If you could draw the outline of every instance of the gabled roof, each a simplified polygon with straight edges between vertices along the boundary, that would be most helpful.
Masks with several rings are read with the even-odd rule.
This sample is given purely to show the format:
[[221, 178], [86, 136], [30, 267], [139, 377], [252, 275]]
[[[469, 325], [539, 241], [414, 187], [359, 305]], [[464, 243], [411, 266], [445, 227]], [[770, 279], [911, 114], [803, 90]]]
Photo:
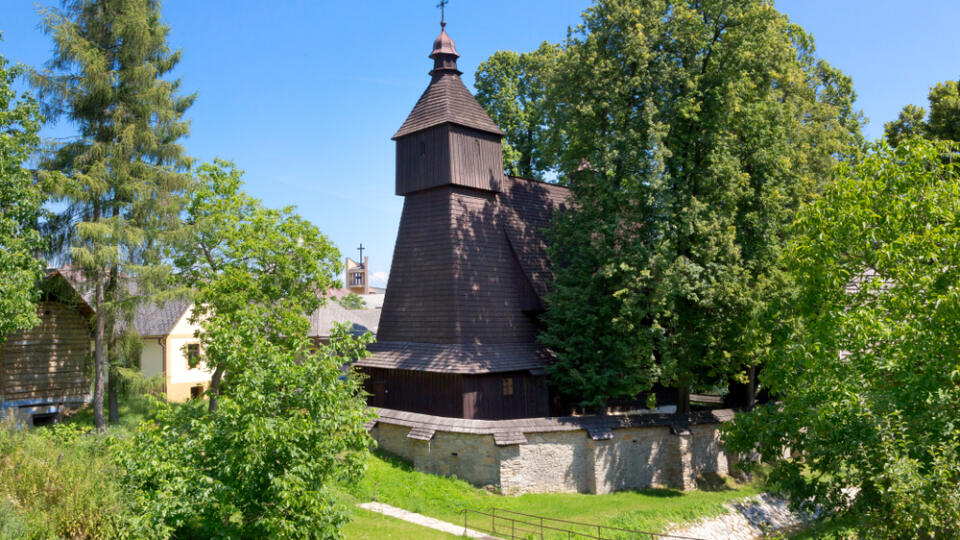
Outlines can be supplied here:
[[359, 335], [369, 332], [376, 334], [379, 323], [380, 309], [368, 309], [348, 310], [332, 299], [327, 299], [326, 304], [320, 307], [310, 315], [310, 323], [309, 338], [322, 338], [331, 335], [335, 323], [341, 323], [349, 325], [352, 335]]
[[[133, 325], [138, 334], [143, 337], [160, 337], [169, 335], [175, 325], [193, 303], [188, 298], [179, 297], [160, 302], [144, 302], [137, 305], [133, 318]], [[62, 276], [78, 293], [92, 313], [93, 309], [95, 290], [93, 282], [88, 279], [79, 268], [68, 265], [60, 268], [48, 270], [48, 279], [55, 275]], [[125, 279], [124, 283], [130, 292], [135, 294], [139, 287], [133, 280]], [[125, 328], [125, 321], [117, 321], [116, 325], [117, 329]]]
[[500, 202], [506, 236], [523, 272], [539, 297], [543, 299], [548, 291], [548, 284], [553, 281], [547, 249], [546, 231], [556, 210], [564, 207], [569, 195], [568, 188], [558, 185], [516, 177], [507, 176], [498, 197]]
[[138, 334], [143, 337], [160, 337], [169, 335], [178, 321], [193, 304], [190, 300], [183, 298], [174, 298], [161, 303], [142, 303], [136, 309], [133, 324]]

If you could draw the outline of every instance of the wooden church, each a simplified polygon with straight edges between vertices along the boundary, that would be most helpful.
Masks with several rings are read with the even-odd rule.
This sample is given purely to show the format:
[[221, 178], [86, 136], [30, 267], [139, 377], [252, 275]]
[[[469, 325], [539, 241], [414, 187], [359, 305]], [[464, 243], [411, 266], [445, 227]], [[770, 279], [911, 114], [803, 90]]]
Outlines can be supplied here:
[[461, 81], [455, 45], [443, 28], [430, 55], [434, 62], [430, 83], [396, 134], [396, 194], [405, 198], [376, 344], [370, 346], [371, 356], [356, 364], [368, 377], [366, 384], [372, 406], [455, 418], [496, 420], [547, 416], [551, 410], [545, 368], [551, 357], [536, 340], [550, 274], [544, 232], [554, 211], [566, 201], [569, 192], [561, 186], [504, 175], [501, 142], [504, 135]]

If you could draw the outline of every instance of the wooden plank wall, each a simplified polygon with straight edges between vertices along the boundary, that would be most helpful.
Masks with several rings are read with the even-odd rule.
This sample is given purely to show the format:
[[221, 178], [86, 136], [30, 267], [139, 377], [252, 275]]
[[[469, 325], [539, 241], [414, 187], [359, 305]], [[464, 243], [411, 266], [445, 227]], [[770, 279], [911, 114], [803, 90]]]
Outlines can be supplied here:
[[28, 400], [60, 399], [67, 397], [83, 397], [91, 391], [87, 365], [90, 354], [91, 340], [88, 322], [76, 308], [59, 302], [43, 301], [37, 308], [42, 323], [30, 330], [9, 334], [0, 352], [0, 398], [5, 402]]
[[455, 125], [451, 125], [450, 130], [450, 160], [451, 182], [457, 185], [492, 191], [499, 191], [503, 174], [502, 148], [499, 136]]
[[402, 195], [450, 183], [450, 170], [449, 125], [442, 125], [401, 138], [396, 143], [396, 195]]
[[396, 195], [404, 195], [438, 186], [450, 184], [490, 191], [499, 191], [503, 175], [502, 147], [499, 136], [451, 124], [445, 124], [397, 139], [396, 154]]
[[[365, 389], [370, 395], [368, 403], [373, 406], [455, 418], [496, 420], [547, 416], [549, 412], [549, 397], [544, 376], [532, 376], [529, 372], [513, 372], [476, 375], [453, 374], [372, 368], [361, 368], [368, 376], [365, 382]], [[503, 378], [513, 378], [513, 396], [503, 396]]]

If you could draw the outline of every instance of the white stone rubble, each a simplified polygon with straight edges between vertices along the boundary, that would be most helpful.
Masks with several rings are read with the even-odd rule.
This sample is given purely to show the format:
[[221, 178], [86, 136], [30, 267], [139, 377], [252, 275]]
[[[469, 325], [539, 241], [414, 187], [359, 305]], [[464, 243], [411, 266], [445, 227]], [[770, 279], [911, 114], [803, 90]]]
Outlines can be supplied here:
[[726, 514], [670, 529], [665, 534], [708, 540], [755, 540], [776, 531], [796, 528], [810, 521], [812, 516], [800, 515], [790, 510], [785, 499], [768, 494], [767, 493], [723, 505], [729, 510]]

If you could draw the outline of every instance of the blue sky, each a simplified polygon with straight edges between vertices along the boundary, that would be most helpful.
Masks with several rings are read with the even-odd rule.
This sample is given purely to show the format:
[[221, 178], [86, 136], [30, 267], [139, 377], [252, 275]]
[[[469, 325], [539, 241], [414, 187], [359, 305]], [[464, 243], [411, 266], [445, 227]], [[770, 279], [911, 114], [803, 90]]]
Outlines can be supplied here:
[[[324, 1], [316, 0], [165, 0], [163, 16], [171, 27], [170, 46], [183, 49], [183, 60], [176, 70], [185, 91], [200, 94], [188, 114], [192, 122], [191, 135], [184, 142], [189, 154], [203, 161], [218, 157], [234, 160], [246, 173], [247, 190], [271, 206], [297, 205], [299, 213], [319, 226], [344, 253], [355, 258], [361, 241], [381, 285], [388, 272], [403, 200], [394, 195], [394, 147], [390, 138], [406, 117], [429, 81], [429, 50], [439, 30], [437, 0]], [[936, 82], [960, 78], [960, 1], [945, 0], [779, 0], [776, 7], [815, 36], [818, 54], [853, 77], [859, 106], [870, 120], [865, 130], [868, 138], [879, 137], [883, 127], [907, 102], [925, 105], [928, 88]], [[583, 0], [453, 0], [447, 8], [448, 30], [462, 56], [459, 65], [470, 88], [477, 65], [498, 49], [531, 50], [544, 40], [561, 41], [590, 2]], [[35, 0], [0, 0], [0, 55], [35, 67], [50, 58], [51, 41], [39, 31]], [[70, 135], [69, 124], [47, 127], [45, 136]]]

